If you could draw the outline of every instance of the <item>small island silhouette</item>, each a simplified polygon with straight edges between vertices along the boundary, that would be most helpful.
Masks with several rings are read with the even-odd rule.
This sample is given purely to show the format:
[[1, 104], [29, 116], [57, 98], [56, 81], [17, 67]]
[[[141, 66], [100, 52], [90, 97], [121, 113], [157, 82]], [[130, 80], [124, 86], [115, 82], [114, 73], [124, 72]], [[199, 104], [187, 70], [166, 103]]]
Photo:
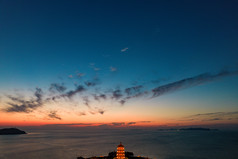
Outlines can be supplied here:
[[124, 147], [121, 142], [117, 147], [117, 151], [110, 152], [108, 155], [109, 156], [95, 156], [87, 158], [81, 157], [77, 157], [77, 159], [149, 159], [148, 157], [134, 156], [134, 153], [132, 152], [125, 152]]
[[182, 131], [209, 131], [212, 129], [206, 128], [182, 128], [178, 130]]
[[195, 128], [191, 127], [192, 128], [182, 128], [178, 130], [183, 131], [218, 131], [218, 129], [202, 128], [202, 127]]
[[26, 132], [18, 129], [16, 128], [3, 128], [5, 129], [0, 129], [0, 135], [13, 135], [22, 134], [26, 134]]
[[189, 127], [187, 128], [177, 128], [163, 129], [156, 129], [159, 131], [218, 131], [218, 129], [203, 128], [201, 127]]

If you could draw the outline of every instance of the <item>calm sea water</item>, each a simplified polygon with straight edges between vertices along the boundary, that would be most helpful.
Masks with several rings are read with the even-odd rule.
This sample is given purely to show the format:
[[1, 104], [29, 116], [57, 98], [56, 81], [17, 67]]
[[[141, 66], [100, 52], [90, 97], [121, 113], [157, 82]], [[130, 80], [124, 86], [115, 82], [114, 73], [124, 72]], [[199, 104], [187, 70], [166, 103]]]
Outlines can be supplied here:
[[238, 159], [238, 132], [233, 131], [185, 131], [187, 132], [179, 131], [169, 131], [147, 130], [140, 130], [136, 129], [130, 130], [97, 130], [92, 130], [28, 130], [29, 134], [26, 135], [0, 136], [0, 159], [76, 159], [77, 156], [82, 156], [86, 157], [106, 155], [110, 152], [115, 150], [120, 141], [124, 144], [126, 151], [132, 151], [136, 155], [147, 156], [154, 159]]

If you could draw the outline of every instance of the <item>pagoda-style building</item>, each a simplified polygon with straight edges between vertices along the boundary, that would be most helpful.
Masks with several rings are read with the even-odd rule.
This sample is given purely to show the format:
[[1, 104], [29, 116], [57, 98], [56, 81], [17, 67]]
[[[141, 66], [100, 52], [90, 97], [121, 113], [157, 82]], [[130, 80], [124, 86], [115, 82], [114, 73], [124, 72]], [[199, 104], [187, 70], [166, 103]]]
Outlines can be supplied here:
[[101, 157], [95, 156], [87, 158], [81, 157], [77, 157], [77, 159], [149, 159], [148, 157], [134, 156], [134, 153], [132, 152], [125, 152], [125, 149], [121, 142], [120, 143], [117, 147], [117, 151], [110, 152], [108, 155], [109, 156], [99, 156]]
[[124, 147], [121, 142], [120, 143], [117, 147], [116, 159], [125, 159], [125, 151]]

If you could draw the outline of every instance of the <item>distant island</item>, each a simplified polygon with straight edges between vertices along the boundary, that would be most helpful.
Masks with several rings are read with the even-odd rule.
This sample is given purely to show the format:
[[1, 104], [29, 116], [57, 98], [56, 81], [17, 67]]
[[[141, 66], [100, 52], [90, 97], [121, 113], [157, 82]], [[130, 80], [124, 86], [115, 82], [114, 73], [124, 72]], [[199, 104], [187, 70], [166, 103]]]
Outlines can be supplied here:
[[121, 143], [117, 146], [117, 151], [110, 152], [108, 155], [109, 156], [95, 156], [87, 158], [81, 157], [77, 157], [77, 159], [149, 159], [148, 157], [136, 156], [135, 157], [133, 152], [125, 152], [124, 147]]
[[178, 130], [187, 131], [218, 131], [218, 129], [214, 129], [204, 128], [183, 128]]
[[210, 131], [212, 129], [206, 128], [182, 128], [178, 130], [185, 131]]
[[0, 129], [0, 135], [13, 135], [22, 134], [26, 134], [26, 132], [18, 129], [16, 128], [3, 128], [5, 129]]
[[178, 129], [174, 128], [166, 129], [158, 129], [158, 131], [218, 131], [218, 129], [203, 128], [199, 127], [201, 128], [195, 128], [191, 127], [189, 128], [182, 128]]

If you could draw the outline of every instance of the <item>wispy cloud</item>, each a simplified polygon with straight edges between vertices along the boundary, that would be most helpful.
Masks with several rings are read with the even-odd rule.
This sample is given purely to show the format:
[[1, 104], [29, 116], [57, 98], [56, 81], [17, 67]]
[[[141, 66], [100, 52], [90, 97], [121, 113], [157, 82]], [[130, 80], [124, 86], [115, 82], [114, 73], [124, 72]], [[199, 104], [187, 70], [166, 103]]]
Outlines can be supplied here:
[[98, 94], [92, 94], [92, 95], [94, 98], [94, 100], [98, 101], [102, 100], [100, 99], [106, 100], [107, 98], [106, 94], [102, 94], [96, 95]]
[[12, 101], [7, 103], [8, 105], [8, 107], [4, 109], [3, 110], [3, 111], [8, 112], [22, 112], [27, 113], [31, 112], [39, 107], [41, 107], [43, 105], [43, 101], [42, 96], [43, 96], [43, 92], [40, 88], [36, 88], [34, 95], [34, 98], [29, 100], [26, 100], [21, 97], [15, 97], [8, 95], [7, 97]]
[[[143, 84], [126, 88], [122, 91], [118, 88], [113, 91], [112, 99], [116, 100], [123, 105], [129, 100], [131, 99], [145, 97], [151, 96], [151, 98], [153, 98], [161, 96], [165, 94], [171, 93], [184, 89], [204, 84], [218, 80], [224, 77], [235, 75], [238, 75], [238, 71], [233, 71], [225, 70], [227, 71], [222, 71], [218, 73], [214, 74], [210, 73], [205, 73], [195, 76], [176, 81], [171, 83], [158, 86], [152, 89], [146, 90], [145, 87], [145, 83], [143, 86]], [[152, 83], [155, 84], [157, 83]]]
[[53, 83], [52, 83], [49, 88], [49, 91], [53, 93], [57, 92], [61, 93], [65, 91], [67, 88], [63, 85], [65, 84]]
[[130, 96], [140, 93], [140, 92], [143, 87], [142, 85], [140, 85], [131, 87], [125, 89], [125, 94], [126, 92], [127, 96]]
[[153, 121], [138, 121], [141, 123], [151, 123]]
[[89, 96], [84, 96], [83, 99], [84, 103], [87, 107], [91, 108], [89, 104], [90, 102], [89, 98], [87, 97]]
[[223, 77], [234, 75], [237, 75], [238, 73], [238, 71], [223, 71], [216, 74], [206, 73], [198, 75], [193, 77], [187, 78], [174, 82], [164, 85], [156, 87], [157, 88], [152, 89], [153, 95], [152, 97], [157, 97], [165, 94], [174, 92], [179, 90], [184, 89], [191, 87], [192, 87], [210, 82], [217, 80]]
[[83, 116], [87, 114], [84, 112], [79, 112], [78, 114], [79, 116]]
[[110, 71], [112, 72], [116, 72], [117, 70], [117, 68], [110, 66]]
[[90, 107], [89, 109], [89, 113], [93, 115], [98, 114], [99, 114], [103, 115], [105, 112], [105, 110], [101, 108], [95, 107]]
[[49, 127], [73, 127], [71, 126], [76, 127], [109, 127], [107, 128], [114, 127], [112, 128], [119, 127], [124, 127], [137, 126], [135, 125], [139, 122], [113, 122], [109, 123], [77, 123], [61, 124], [47, 124], [42, 126]]
[[66, 97], [71, 98], [77, 94], [78, 93], [82, 92], [86, 90], [82, 85], [77, 86], [74, 90], [71, 90], [66, 93], [61, 95], [61, 97]]
[[89, 64], [91, 68], [95, 71], [99, 71], [101, 69], [98, 67], [96, 67], [95, 63], [91, 63]]
[[135, 125], [137, 123], [135, 122], [128, 122], [127, 125]]
[[130, 48], [126, 47], [122, 49], [121, 48], [121, 52], [125, 52]]
[[131, 126], [143, 123], [149, 123], [152, 121], [133, 121], [131, 122], [112, 122], [111, 124], [107, 124], [109, 125], [118, 127], [125, 126]]
[[100, 79], [98, 77], [94, 77], [93, 79], [86, 81], [83, 83], [88, 87], [92, 87], [97, 85], [100, 84]]
[[49, 127], [55, 127], [68, 126], [91, 126], [94, 124], [90, 123], [71, 123], [67, 124], [47, 124], [42, 126]]
[[[122, 105], [126, 104], [128, 100], [149, 97], [153, 98], [158, 97], [162, 95], [175, 92], [184, 89], [215, 81], [224, 77], [234, 75], [238, 75], [238, 71], [231, 71], [227, 70], [214, 74], [210, 73], [206, 73], [176, 81], [168, 84], [160, 85], [159, 86], [157, 82], [153, 83], [150, 82], [150, 86], [148, 87], [147, 83], [140, 83], [140, 81], [137, 82], [137, 85], [128, 85], [124, 87], [118, 86], [111, 87], [106, 90], [102, 87], [101, 83], [101, 79], [94, 77], [86, 80], [80, 79], [81, 85], [76, 84], [73, 88], [67, 87], [62, 83], [52, 83], [47, 90], [44, 95], [45, 98], [43, 100], [43, 92], [41, 88], [36, 88], [34, 95], [27, 100], [22, 97], [15, 96], [9, 95], [7, 96], [10, 102], [5, 103], [7, 107], [1, 110], [7, 112], [27, 113], [31, 112], [41, 107], [49, 102], [57, 103], [63, 100], [70, 102], [75, 100], [77, 95], [77, 100], [84, 103], [88, 110], [80, 115], [97, 114], [104, 114], [105, 110], [96, 105], [102, 101], [116, 102]], [[209, 120], [218, 120], [222, 118], [219, 116], [214, 116]], [[52, 111], [51, 116], [58, 115]], [[96, 64], [90, 64], [93, 66]], [[54, 117], [57, 119], [57, 116]]]
[[235, 111], [231, 112], [220, 112], [204, 113], [191, 115], [183, 118], [182, 120], [185, 121], [214, 121], [231, 120], [237, 120], [238, 118], [238, 111]]
[[122, 105], [124, 105], [126, 102], [126, 100], [123, 99], [118, 102]]
[[57, 111], [52, 111], [48, 114], [48, 118], [49, 117], [53, 119], [61, 120], [61, 118], [57, 113]]
[[103, 115], [105, 112], [105, 110], [99, 108], [98, 110], [97, 108], [98, 113]]
[[124, 89], [123, 95], [123, 99], [122, 99], [118, 102], [122, 105], [123, 105], [129, 100], [135, 98], [137, 98], [145, 96], [148, 94], [148, 91], [142, 89], [145, 87], [142, 85], [139, 85], [130, 87]]
[[76, 76], [80, 78], [86, 75], [83, 73], [78, 73], [77, 71]]
[[125, 124], [125, 122], [115, 122], [111, 123], [113, 126], [124, 126]]
[[120, 99], [123, 95], [120, 89], [120, 88], [115, 89], [117, 90], [112, 91], [112, 97], [111, 98], [116, 100]]

